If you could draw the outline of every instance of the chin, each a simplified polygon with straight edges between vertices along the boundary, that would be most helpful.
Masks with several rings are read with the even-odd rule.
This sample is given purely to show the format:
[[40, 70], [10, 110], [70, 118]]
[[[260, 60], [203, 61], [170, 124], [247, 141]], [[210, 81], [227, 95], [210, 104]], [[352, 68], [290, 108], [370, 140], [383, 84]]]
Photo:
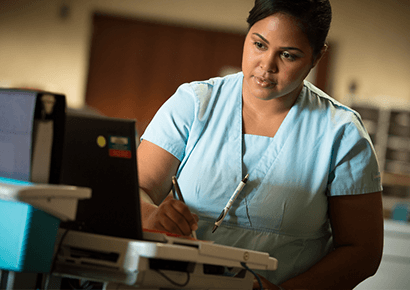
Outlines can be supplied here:
[[264, 100], [270, 100], [279, 98], [283, 95], [281, 93], [276, 90], [278, 89], [271, 89], [273, 88], [267, 89], [267, 88], [265, 89], [257, 89], [253, 91], [253, 96], [259, 99]]
[[262, 100], [267, 100], [265, 101], [276, 99], [278, 98], [278, 96], [270, 94], [264, 94], [256, 93], [252, 95], [257, 99]]

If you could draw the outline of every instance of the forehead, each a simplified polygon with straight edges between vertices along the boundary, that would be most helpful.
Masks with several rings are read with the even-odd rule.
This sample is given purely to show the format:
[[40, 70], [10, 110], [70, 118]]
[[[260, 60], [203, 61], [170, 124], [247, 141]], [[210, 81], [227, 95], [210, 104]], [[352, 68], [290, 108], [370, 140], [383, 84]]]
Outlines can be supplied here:
[[294, 17], [287, 14], [278, 13], [269, 16], [257, 22], [253, 25], [249, 31], [249, 34], [257, 33], [263, 36], [269, 41], [271, 40], [275, 42], [281, 41], [282, 42], [289, 42], [288, 44], [296, 45], [301, 46], [310, 46], [308, 39], [306, 35], [301, 28], [301, 23]]

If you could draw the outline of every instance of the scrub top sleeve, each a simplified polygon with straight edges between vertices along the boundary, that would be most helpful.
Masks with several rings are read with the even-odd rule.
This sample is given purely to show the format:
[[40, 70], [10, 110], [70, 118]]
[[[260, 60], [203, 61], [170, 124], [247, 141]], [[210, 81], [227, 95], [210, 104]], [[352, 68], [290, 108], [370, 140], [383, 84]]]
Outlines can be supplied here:
[[197, 106], [194, 92], [189, 84], [183, 84], [178, 89], [159, 109], [141, 137], [141, 140], [147, 140], [159, 146], [173, 155], [181, 161], [183, 158], [185, 153], [185, 149], [190, 130], [195, 118], [195, 113]]
[[333, 145], [332, 162], [327, 194], [330, 196], [351, 195], [361, 194], [382, 191], [381, 177], [375, 152], [370, 138], [367, 132], [358, 119], [353, 119], [353, 121], [344, 125], [342, 136], [338, 137]]

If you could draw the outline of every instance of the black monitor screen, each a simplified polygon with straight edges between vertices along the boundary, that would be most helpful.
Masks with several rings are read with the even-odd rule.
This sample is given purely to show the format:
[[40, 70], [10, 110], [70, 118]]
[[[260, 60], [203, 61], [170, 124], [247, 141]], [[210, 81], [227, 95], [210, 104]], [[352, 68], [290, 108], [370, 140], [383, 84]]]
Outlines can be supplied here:
[[[88, 187], [92, 189], [92, 198], [87, 200], [80, 200], [77, 211], [76, 222], [84, 231], [99, 234], [125, 238], [142, 240], [142, 231], [140, 213], [139, 193], [136, 158], [136, 142], [135, 121], [131, 120], [105, 117], [87, 114], [67, 113], [66, 118], [61, 176], [60, 184]], [[63, 227], [68, 225], [63, 223]]]

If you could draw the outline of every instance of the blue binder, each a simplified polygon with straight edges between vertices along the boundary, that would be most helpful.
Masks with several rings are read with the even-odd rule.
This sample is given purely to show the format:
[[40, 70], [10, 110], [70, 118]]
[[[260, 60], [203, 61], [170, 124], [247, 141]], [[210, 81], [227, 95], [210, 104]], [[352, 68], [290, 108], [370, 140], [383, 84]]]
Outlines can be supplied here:
[[27, 203], [1, 200], [0, 200], [0, 269], [18, 272], [49, 272], [51, 268], [55, 240], [60, 223], [59, 219], [49, 214], [37, 209]]

